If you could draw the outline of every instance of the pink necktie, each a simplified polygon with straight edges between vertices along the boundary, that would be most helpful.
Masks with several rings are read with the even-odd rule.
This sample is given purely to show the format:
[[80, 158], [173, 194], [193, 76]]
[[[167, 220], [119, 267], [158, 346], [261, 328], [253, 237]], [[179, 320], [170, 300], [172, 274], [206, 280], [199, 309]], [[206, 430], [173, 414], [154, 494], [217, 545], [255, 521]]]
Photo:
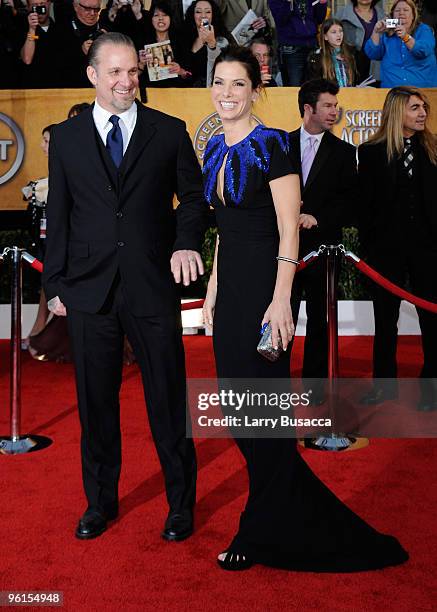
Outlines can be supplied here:
[[313, 162], [315, 157], [316, 151], [315, 152], [316, 137], [308, 137], [306, 145], [303, 154], [301, 166], [302, 166], [302, 176], [303, 184], [305, 185]]

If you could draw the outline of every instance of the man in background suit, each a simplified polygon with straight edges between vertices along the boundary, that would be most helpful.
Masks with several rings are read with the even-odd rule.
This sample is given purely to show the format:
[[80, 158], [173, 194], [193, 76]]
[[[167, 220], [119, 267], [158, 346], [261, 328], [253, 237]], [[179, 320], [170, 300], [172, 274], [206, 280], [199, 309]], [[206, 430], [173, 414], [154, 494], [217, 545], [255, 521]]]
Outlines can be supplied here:
[[[337, 94], [339, 90], [337, 84], [324, 79], [316, 79], [303, 84], [298, 95], [299, 108], [303, 123], [300, 128], [290, 133], [291, 156], [300, 173], [301, 181], [302, 204], [299, 222], [300, 228], [299, 258], [323, 244], [340, 244], [342, 235], [342, 227], [348, 223], [355, 193], [357, 176], [355, 147], [342, 141], [330, 132], [337, 119]], [[302, 293], [305, 291], [307, 320], [302, 378], [320, 379], [328, 376], [326, 265], [324, 260], [316, 260], [312, 265], [297, 274], [293, 285], [292, 300], [293, 320], [297, 322]], [[318, 405], [323, 402], [323, 385], [314, 384], [311, 403]]]
[[[437, 174], [437, 140], [428, 127], [430, 105], [423, 91], [413, 87], [397, 87], [388, 92], [383, 108], [380, 128], [369, 140], [358, 148], [359, 165], [360, 207], [359, 221], [360, 241], [365, 250], [368, 262], [384, 276], [399, 286], [404, 286], [408, 277], [412, 293], [431, 302], [437, 302], [437, 217], [436, 196]], [[373, 353], [373, 387], [360, 401], [367, 405], [376, 405], [398, 396], [396, 352], [398, 331], [397, 327], [401, 300], [382, 287], [372, 283], [372, 291], [375, 325]], [[417, 409], [425, 412], [437, 410], [437, 314], [418, 308], [417, 311], [421, 330], [424, 361], [420, 379], [420, 392]]]
[[[87, 74], [96, 91], [96, 101], [91, 108], [54, 128], [50, 142], [47, 246], [43, 280], [50, 308], [57, 315], [67, 315], [75, 366], [79, 411], [82, 429], [82, 474], [88, 506], [75, 531], [80, 540], [98, 537], [118, 514], [118, 484], [121, 466], [121, 448], [119, 394], [122, 376], [123, 339], [125, 332], [131, 343], [141, 370], [151, 430], [164, 474], [169, 511], [162, 536], [168, 540], [182, 540], [192, 534], [196, 483], [196, 461], [193, 440], [186, 437], [186, 402], [184, 357], [181, 333], [180, 306], [174, 280], [188, 284], [204, 271], [199, 252], [207, 215], [207, 207], [204, 203], [200, 169], [183, 122], [141, 105], [135, 100], [138, 84], [137, 54], [131, 39], [119, 33], [101, 35], [90, 48]], [[172, 203], [175, 192], [180, 202], [175, 216]]]

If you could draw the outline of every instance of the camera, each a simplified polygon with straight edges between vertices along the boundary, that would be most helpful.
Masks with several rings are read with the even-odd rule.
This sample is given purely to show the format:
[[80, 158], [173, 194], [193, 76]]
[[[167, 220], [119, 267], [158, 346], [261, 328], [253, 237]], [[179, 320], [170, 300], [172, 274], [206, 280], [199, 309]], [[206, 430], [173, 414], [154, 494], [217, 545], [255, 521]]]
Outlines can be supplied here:
[[209, 28], [210, 24], [208, 19], [207, 18], [203, 18], [201, 21], [201, 25], [204, 27]]
[[387, 18], [385, 21], [385, 25], [387, 29], [393, 29], [397, 27], [399, 23], [399, 19], [395, 18]]
[[47, 12], [47, 8], [44, 6], [35, 5], [31, 7], [30, 11], [31, 13], [35, 13], [39, 15], [45, 15]]
[[120, 4], [123, 5], [131, 5], [133, 4], [133, 0], [120, 0]]
[[96, 31], [92, 33], [88, 36], [88, 40], [90, 40], [94, 41], [104, 33], [105, 32], [99, 31], [101, 30], [96, 30]]

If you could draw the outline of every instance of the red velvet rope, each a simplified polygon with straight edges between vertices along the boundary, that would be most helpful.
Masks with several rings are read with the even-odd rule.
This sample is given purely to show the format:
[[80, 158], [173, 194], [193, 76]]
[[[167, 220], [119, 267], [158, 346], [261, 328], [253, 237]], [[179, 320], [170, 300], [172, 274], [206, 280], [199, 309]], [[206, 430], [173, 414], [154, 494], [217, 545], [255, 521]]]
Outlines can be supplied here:
[[415, 296], [409, 292], [399, 287], [384, 277], [363, 261], [350, 258], [355, 267], [378, 284], [400, 298], [404, 299], [418, 307], [437, 314], [437, 304]]
[[[34, 269], [42, 273], [43, 269], [43, 264], [27, 252], [23, 252], [23, 260], [31, 266]], [[204, 303], [203, 299], [198, 300], [181, 304], [181, 311], [184, 311], [193, 309], [202, 308]], [[317, 258], [314, 256], [306, 261], [300, 260], [296, 271], [300, 271], [304, 269]]]
[[35, 259], [31, 264], [30, 262], [30, 266], [41, 273], [42, 273], [43, 269], [43, 265], [39, 260]]
[[199, 299], [201, 300], [196, 300], [192, 302], [182, 303], [181, 306], [181, 311], [189, 310], [191, 309], [202, 308], [204, 303], [204, 299]]
[[43, 263], [38, 260], [34, 257], [28, 253], [24, 251], [23, 253], [22, 251], [22, 256], [23, 260], [27, 263], [34, 269], [41, 273], [42, 273], [43, 269]]
[[[409, 292], [399, 287], [387, 279], [363, 261], [359, 259], [353, 254], [349, 252], [344, 255], [355, 265], [355, 267], [378, 284], [395, 295], [409, 302], [418, 307], [437, 314], [437, 304], [415, 296]], [[43, 264], [27, 252], [23, 252], [23, 258], [31, 267], [40, 272], [43, 272]], [[181, 304], [182, 311], [200, 308], [203, 306], [204, 300], [202, 299]], [[315, 255], [307, 260], [301, 259], [297, 267], [297, 272], [304, 269], [318, 257]]]
[[314, 262], [317, 257], [315, 254], [313, 257], [306, 260], [306, 261], [303, 259], [299, 260], [296, 271], [299, 272], [303, 270], [309, 265]]

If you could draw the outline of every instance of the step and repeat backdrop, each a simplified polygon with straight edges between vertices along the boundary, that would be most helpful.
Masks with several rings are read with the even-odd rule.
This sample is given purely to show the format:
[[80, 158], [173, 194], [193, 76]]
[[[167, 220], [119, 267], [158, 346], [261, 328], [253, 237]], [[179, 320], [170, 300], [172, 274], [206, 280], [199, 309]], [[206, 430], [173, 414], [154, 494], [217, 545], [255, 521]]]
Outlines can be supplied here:
[[[0, 210], [16, 210], [25, 208], [27, 203], [23, 201], [21, 189], [31, 181], [47, 176], [47, 159], [41, 149], [42, 129], [47, 125], [64, 121], [72, 105], [81, 102], [92, 102], [95, 92], [91, 89], [77, 90], [0, 90]], [[215, 113], [210, 100], [210, 91], [202, 89], [149, 89], [148, 94], [148, 106], [183, 119], [186, 123], [200, 163], [209, 138], [221, 129], [219, 118]], [[338, 136], [357, 146], [365, 141], [380, 125], [381, 111], [387, 90], [351, 88], [341, 90], [339, 97], [339, 112], [338, 121], [333, 131]], [[272, 88], [267, 91], [256, 105], [254, 111], [257, 118], [266, 125], [291, 131], [299, 126], [301, 121], [298, 108], [296, 88]], [[427, 94], [434, 110], [431, 114], [430, 125], [433, 132], [437, 133], [437, 89], [428, 89]]]

